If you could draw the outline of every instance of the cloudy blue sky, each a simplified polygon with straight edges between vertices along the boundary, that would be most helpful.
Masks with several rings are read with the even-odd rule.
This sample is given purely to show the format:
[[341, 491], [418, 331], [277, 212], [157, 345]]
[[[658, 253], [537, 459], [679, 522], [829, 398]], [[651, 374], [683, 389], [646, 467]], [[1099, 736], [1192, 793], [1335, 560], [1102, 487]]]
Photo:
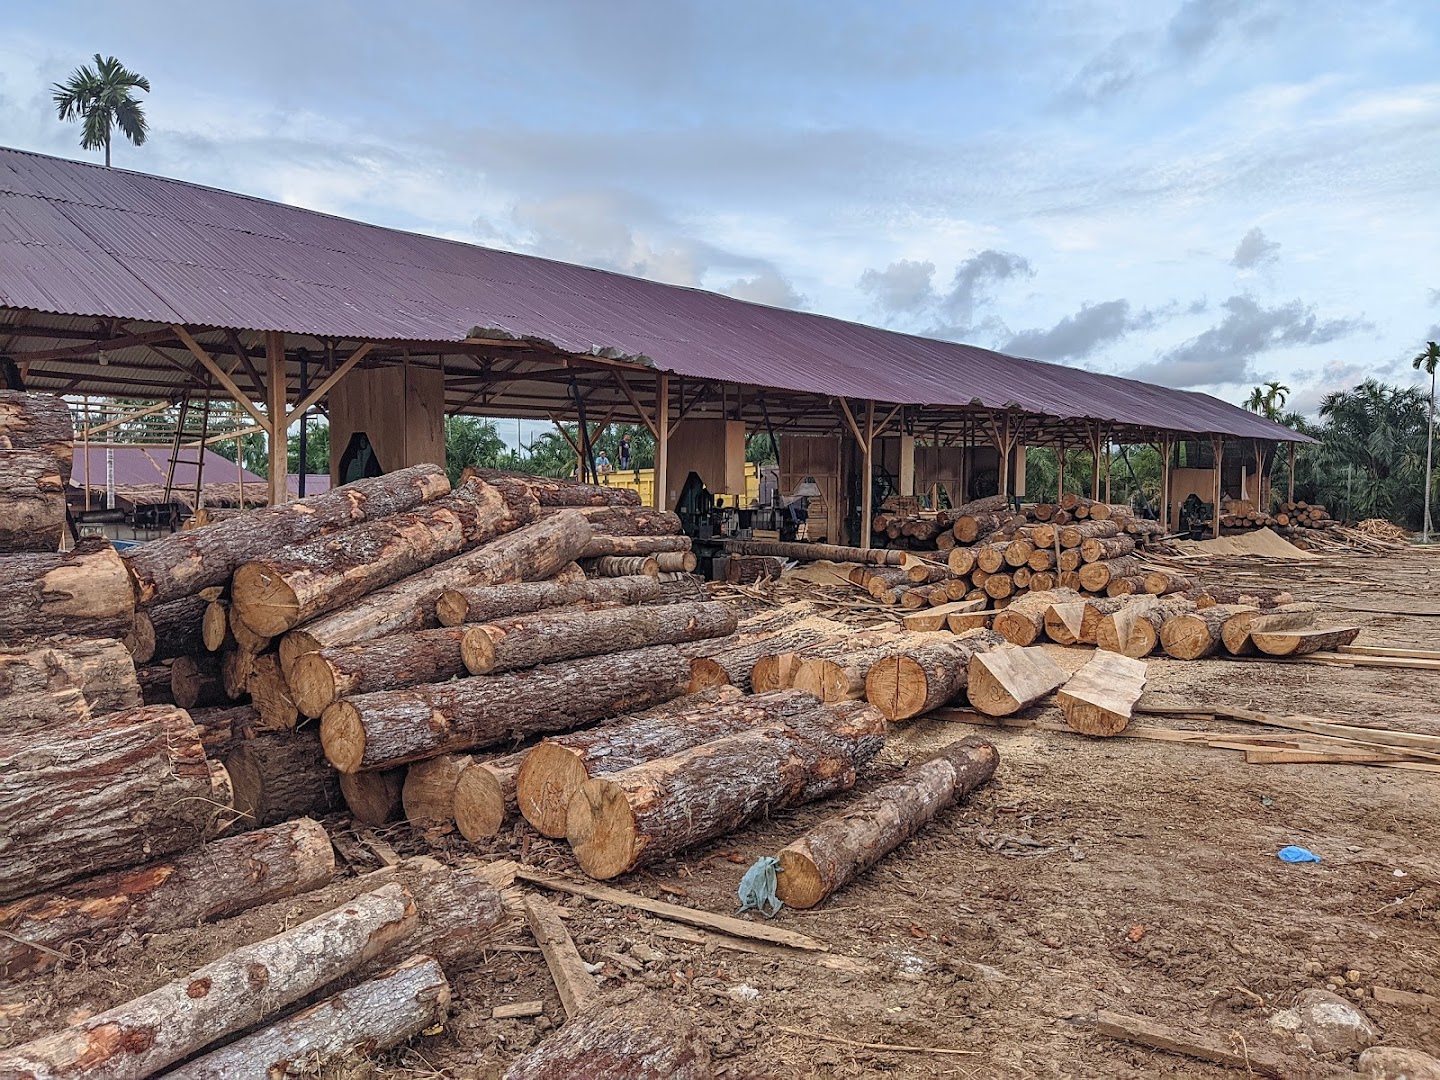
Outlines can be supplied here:
[[115, 163], [388, 225], [535, 253], [1241, 399], [1255, 382], [1277, 378], [1294, 388], [1292, 404], [1312, 411], [1323, 394], [1368, 376], [1410, 382], [1409, 359], [1440, 327], [1440, 5], [1428, 0], [1202, 0], [949, 2], [536, 0], [520, 3], [235, 0], [222, 6], [136, 0], [123, 5], [25, 0], [9, 5], [0, 50], [0, 144], [80, 158], [77, 129], [56, 121], [46, 88], [96, 51], [114, 54], [152, 79], [150, 142], [117, 149]]

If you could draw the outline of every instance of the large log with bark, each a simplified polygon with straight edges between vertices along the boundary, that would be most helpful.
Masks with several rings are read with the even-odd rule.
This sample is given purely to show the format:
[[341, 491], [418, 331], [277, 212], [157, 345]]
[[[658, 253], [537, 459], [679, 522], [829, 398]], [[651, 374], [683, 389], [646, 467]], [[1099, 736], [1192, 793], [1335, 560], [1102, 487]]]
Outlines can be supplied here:
[[462, 482], [472, 476], [498, 486], [518, 486], [526, 490], [543, 507], [601, 507], [606, 506], [641, 507], [639, 492], [633, 489], [581, 483], [574, 481], [471, 466], [464, 469], [461, 475]]
[[1204, 585], [1185, 590], [1182, 594], [1196, 603], [1197, 609], [1217, 605], [1237, 605], [1258, 607], [1263, 609], [1289, 605], [1295, 600], [1289, 591], [1271, 587], [1247, 586], [1243, 588], [1225, 585]]
[[493, 676], [355, 696], [333, 703], [322, 716], [321, 735], [327, 757], [342, 772], [386, 768], [448, 752], [496, 745], [534, 734], [565, 731], [593, 721], [657, 704], [683, 694], [689, 675], [689, 662], [668, 645], [561, 663]]
[[524, 750], [510, 754], [482, 759], [472, 758], [458, 775], [453, 798], [453, 816], [457, 829], [464, 838], [473, 842], [495, 836], [507, 818], [512, 817], [516, 809], [516, 786], [519, 769], [525, 755]]
[[986, 715], [1009, 716], [1026, 709], [1054, 691], [1067, 680], [1067, 673], [1041, 648], [997, 648], [974, 654], [969, 661], [966, 685], [966, 695], [972, 707]]
[[994, 616], [992, 629], [1008, 642], [1021, 646], [1032, 646], [1042, 637], [1045, 627], [1045, 615], [1052, 605], [1080, 600], [1080, 594], [1068, 589], [1054, 589], [1043, 591], [1033, 591], [1016, 600]]
[[1222, 628], [1222, 641], [1227, 652], [1232, 655], [1253, 655], [1257, 650], [1251, 638], [1252, 628], [1276, 631], [1283, 631], [1313, 628], [1321, 606], [1314, 603], [1301, 603], [1265, 610], [1247, 608], [1227, 619]]
[[166, 661], [156, 664], [148, 665], [136, 669], [136, 677], [141, 691], [143, 703], [149, 705], [174, 704], [172, 685], [172, 673], [173, 661]]
[[203, 847], [132, 869], [114, 871], [21, 899], [0, 908], [0, 978], [17, 979], [47, 970], [66, 959], [70, 943], [98, 944], [122, 934], [152, 934], [208, 922], [326, 885], [335, 873], [334, 851], [325, 830], [313, 820], [303, 819], [215, 841]]
[[965, 688], [970, 660], [974, 654], [1004, 644], [1004, 638], [989, 629], [976, 629], [960, 635], [936, 635], [899, 655], [881, 660], [872, 666], [866, 678], [866, 700], [891, 721], [910, 718], [940, 707], [955, 698]]
[[250, 705], [241, 705], [187, 710], [198, 731], [208, 758], [219, 761], [238, 743], [246, 739], [254, 738], [262, 729], [262, 721], [259, 712]]
[[735, 631], [738, 622], [735, 609], [722, 602], [672, 604], [655, 608], [625, 607], [547, 613], [473, 627], [463, 636], [461, 651], [466, 669], [473, 674], [489, 674], [599, 654], [723, 637]]
[[287, 679], [281, 670], [278, 655], [272, 652], [253, 658], [246, 679], [246, 685], [253, 705], [261, 715], [263, 729], [271, 731], [286, 731], [294, 729], [299, 721], [300, 713]]
[[506, 497], [499, 489], [471, 480], [452, 494], [416, 510], [365, 523], [247, 563], [236, 570], [231, 587], [232, 608], [242, 622], [255, 632], [274, 636], [316, 616], [341, 608], [364, 596], [454, 556], [469, 547], [511, 531], [533, 520], [538, 510], [534, 503]]
[[588, 1077], [622, 1080], [712, 1080], [711, 1054], [693, 1026], [679, 1019], [676, 1009], [637, 1009], [634, 1003], [607, 1009], [588, 1010], [515, 1060], [505, 1072], [502, 1080], [577, 1080]]
[[1300, 656], [1319, 651], [1336, 649], [1353, 643], [1361, 628], [1356, 626], [1285, 630], [1262, 624], [1251, 629], [1251, 637], [1259, 652], [1266, 655], [1279, 657]]
[[797, 690], [781, 690], [749, 697], [710, 691], [684, 698], [594, 730], [548, 738], [525, 754], [516, 779], [516, 805], [522, 815], [542, 836], [565, 837], [570, 800], [584, 783], [593, 777], [621, 771], [728, 735], [818, 712], [821, 707], [811, 695]]
[[799, 654], [802, 658], [795, 671], [791, 685], [828, 704], [863, 699], [866, 694], [866, 678], [875, 664], [913, 650], [925, 638], [912, 634], [891, 635], [862, 648], [862, 642], [852, 642], [824, 655]]
[[239, 828], [258, 828], [303, 815], [322, 815], [339, 807], [342, 801], [337, 774], [325, 759], [318, 735], [312, 730], [265, 733], [237, 744], [224, 758], [224, 766], [230, 778], [234, 795], [234, 806]]
[[0, 553], [21, 552], [55, 552], [60, 543], [65, 523], [65, 482], [60, 461], [50, 453], [36, 450], [0, 450]]
[[309, 717], [319, 717], [329, 705], [343, 697], [443, 681], [467, 673], [462, 656], [461, 644], [470, 627], [457, 626], [388, 635], [351, 646], [336, 646], [300, 655], [289, 670], [288, 683], [299, 711]]
[[203, 588], [225, 584], [241, 565], [288, 546], [302, 544], [317, 536], [369, 521], [410, 511], [451, 491], [444, 469], [432, 464], [422, 464], [377, 477], [359, 480], [318, 495], [253, 511], [244, 515], [142, 544], [126, 553], [124, 562], [135, 582], [136, 595], [142, 604], [159, 603], [197, 593]]
[[123, 644], [111, 638], [86, 639], [58, 639], [35, 647], [0, 650], [0, 736], [18, 734], [47, 727], [76, 714], [76, 698], [80, 707], [95, 715], [139, 707], [143, 702], [135, 665]]
[[1079, 578], [1082, 588], [1091, 592], [1103, 592], [1113, 578], [1137, 576], [1142, 573], [1142, 566], [1138, 558], [1131, 556], [1124, 556], [1116, 559], [1085, 563], [1079, 568]]
[[888, 549], [864, 549], [842, 546], [796, 542], [752, 541], [730, 541], [726, 543], [726, 551], [731, 554], [742, 555], [773, 556], [796, 561], [824, 561], [857, 563], [874, 566], [902, 566], [905, 555], [903, 551]]
[[402, 793], [406, 767], [399, 767], [395, 769], [360, 773], [339, 773], [339, 784], [342, 796], [353, 817], [362, 823], [374, 826], [384, 825], [403, 817]]
[[131, 630], [136, 602], [124, 564], [107, 539], [85, 539], [68, 552], [15, 554], [0, 559], [0, 641], [12, 644], [28, 640], [63, 635], [122, 638]]
[[39, 1039], [0, 1052], [0, 1076], [87, 1080], [142, 1080], [236, 1032], [248, 1029], [407, 939], [417, 922], [415, 899], [400, 884], [389, 884], [271, 938], [240, 948], [142, 996]]
[[1101, 618], [1096, 629], [1096, 648], [1138, 659], [1149, 655], [1159, 648], [1161, 630], [1166, 620], [1195, 611], [1194, 603], [1181, 597], [1162, 599], [1156, 594], [1143, 594]]
[[587, 559], [608, 556], [657, 556], [663, 554], [691, 554], [692, 542], [690, 537], [682, 535], [642, 536], [620, 536], [596, 534], [581, 552], [580, 557]]
[[436, 603], [436, 612], [441, 625], [448, 627], [469, 623], [483, 623], [506, 617], [580, 604], [615, 603], [630, 605], [650, 602], [659, 598], [662, 589], [652, 576], [630, 576], [591, 581], [559, 582], [552, 580], [496, 585], [485, 584], [444, 591]]
[[855, 770], [884, 744], [885, 721], [875, 709], [857, 702], [849, 702], [814, 713], [717, 739], [674, 754], [584, 782], [569, 804], [566, 834], [581, 868], [593, 878], [608, 879], [738, 828], [766, 812], [810, 801], [854, 786]]
[[1195, 587], [1195, 580], [1190, 576], [1171, 571], [1155, 570], [1148, 572], [1145, 576], [1145, 591], [1153, 595], [1167, 595], [1172, 593], [1183, 592]]
[[578, 511], [565, 511], [516, 530], [370, 595], [357, 602], [298, 627], [283, 637], [280, 648], [282, 666], [288, 674], [297, 656], [329, 646], [360, 643], [389, 634], [433, 628], [437, 625], [436, 603], [446, 590], [548, 579], [570, 564], [591, 537], [589, 526]]
[[1115, 538], [1120, 535], [1121, 529], [1116, 522], [1108, 520], [1085, 520], [1061, 526], [1056, 532], [1056, 540], [1063, 549], [1082, 548], [1086, 540]]
[[[617, 536], [663, 536], [678, 535], [683, 531], [678, 515], [671, 511], [637, 506], [588, 506], [572, 508], [585, 517], [594, 534]], [[541, 511], [542, 518], [560, 512], [561, 508], [547, 507]]]
[[1167, 655], [1179, 660], [1196, 660], [1212, 655], [1223, 644], [1223, 628], [1226, 621], [1248, 609], [1238, 605], [1216, 605], [1178, 613], [1161, 624], [1160, 643]]
[[1068, 727], [1086, 734], [1100, 736], [1115, 736], [1128, 725], [1134, 706], [1143, 692], [1146, 679], [1146, 666], [1144, 662], [1118, 653], [1097, 651], [1092, 657], [1058, 692], [1057, 699]]
[[[1137, 548], [1134, 539], [1127, 535], [1119, 535], [1108, 538], [1089, 537], [1082, 542], [1080, 549], [1082, 561], [1086, 563], [1093, 563], [1108, 560], [1115, 560], [1134, 553]], [[1095, 524], [1112, 524], [1109, 522], [1096, 522]]]
[[221, 670], [222, 659], [219, 654], [208, 654], [181, 657], [174, 660], [170, 668], [172, 696], [175, 702], [182, 709], [228, 705], [233, 699], [226, 691]]
[[39, 451], [56, 459], [63, 484], [68, 483], [72, 475], [74, 431], [72, 418], [67, 404], [61, 396], [0, 388], [0, 472], [8, 458], [7, 451]]
[[780, 850], [776, 894], [782, 902], [796, 908], [811, 909], [868, 870], [948, 808], [990, 780], [1000, 759], [992, 743], [969, 737], [939, 750], [933, 758], [910, 767], [894, 780], [851, 802], [838, 814], [825, 819], [799, 839]]
[[185, 712], [166, 705], [110, 713], [84, 722], [0, 739], [0, 902], [73, 880], [191, 847], [210, 833], [219, 813], [227, 816], [232, 802], [225, 770], [207, 761], [197, 730]]
[[171, 1080], [234, 1080], [239, 1077], [271, 1078], [291, 1075], [294, 1070], [324, 1073], [331, 1064], [342, 1065], [394, 1047], [446, 1019], [452, 992], [438, 961], [421, 953], [375, 978], [345, 990], [264, 1029], [185, 1064], [165, 1075]]
[[818, 645], [832, 638], [835, 632], [833, 624], [822, 626], [797, 625], [775, 633], [740, 642], [733, 647], [707, 655], [693, 657], [690, 661], [689, 694], [718, 686], [733, 685], [747, 692], [752, 688], [751, 673], [762, 657], [801, 650]]
[[131, 629], [123, 641], [138, 665], [154, 661], [201, 653], [207, 650], [204, 638], [204, 618], [210, 602], [197, 595], [137, 609]]

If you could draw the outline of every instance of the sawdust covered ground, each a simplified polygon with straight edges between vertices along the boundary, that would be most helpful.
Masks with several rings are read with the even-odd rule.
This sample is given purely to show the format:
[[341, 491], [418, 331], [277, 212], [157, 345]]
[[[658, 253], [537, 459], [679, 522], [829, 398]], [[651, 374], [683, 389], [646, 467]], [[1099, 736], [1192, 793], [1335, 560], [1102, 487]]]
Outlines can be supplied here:
[[[1306, 987], [1331, 987], [1356, 999], [1392, 1043], [1440, 1054], [1440, 1015], [1374, 1001], [1373, 986], [1440, 995], [1440, 783], [1438, 774], [1357, 766], [1247, 765], [1239, 752], [1135, 739], [1090, 740], [1062, 733], [984, 729], [1002, 753], [996, 780], [818, 910], [782, 912], [776, 923], [829, 942], [832, 959], [708, 949], [682, 927], [608, 905], [559, 897], [580, 950], [618, 1000], [645, 996], [692, 1020], [715, 1053], [721, 1075], [788, 1077], [1223, 1077], [1235, 1072], [1109, 1040], [1093, 1031], [1097, 1009], [1140, 1014], [1235, 1046], [1280, 1047], [1266, 1021]], [[1151, 661], [1150, 701], [1193, 706], [1241, 706], [1440, 731], [1440, 673], [1257, 663]], [[564, 1017], [543, 963], [520, 932], [482, 966], [456, 979], [456, 1005], [446, 1030], [381, 1059], [379, 1076], [489, 1077]], [[0, 1044], [71, 1014], [124, 1000], [284, 921], [305, 917], [316, 902], [297, 900], [234, 920], [108, 951], [83, 970], [56, 974], [0, 995], [13, 1029]], [[1436, 619], [1345, 611], [1346, 605], [1440, 599], [1440, 557], [1415, 554], [1393, 565], [1352, 558], [1265, 569], [1263, 577], [1290, 579], [1299, 599], [1320, 599], [1368, 628], [1360, 643], [1433, 647]], [[729, 914], [743, 869], [837, 808], [834, 803], [792, 812], [614, 883], [640, 894]], [[980, 729], [929, 720], [902, 727], [864, 781], [871, 787], [936, 746]], [[564, 847], [516, 828], [487, 850], [561, 872], [574, 868]], [[423, 837], [400, 825], [385, 834], [403, 853], [474, 854], [451, 836]], [[543, 999], [546, 1014], [537, 1020], [493, 1021], [496, 1004]], [[1324, 857], [1318, 866], [1286, 866], [1274, 853], [1287, 844], [1305, 845]], [[822, 1039], [826, 1035], [861, 1043], [904, 1044], [932, 1052], [873, 1050]], [[1258, 570], [1252, 561], [1210, 576], [1242, 581]], [[1069, 668], [1084, 662], [1084, 650], [1050, 649]]]

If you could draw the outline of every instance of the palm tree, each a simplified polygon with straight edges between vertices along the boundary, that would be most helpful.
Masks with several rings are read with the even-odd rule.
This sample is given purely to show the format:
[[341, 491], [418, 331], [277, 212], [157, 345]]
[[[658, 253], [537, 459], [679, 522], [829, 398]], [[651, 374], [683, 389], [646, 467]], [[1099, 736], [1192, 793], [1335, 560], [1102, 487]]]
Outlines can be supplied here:
[[1283, 407], [1287, 401], [1290, 388], [1277, 381], [1267, 382], [1263, 387], [1257, 386], [1253, 388], [1243, 407], [1249, 410], [1264, 415], [1267, 419], [1278, 422], [1283, 414]]
[[1425, 473], [1425, 483], [1422, 534], [1422, 542], [1428, 544], [1430, 531], [1432, 526], [1431, 515], [1432, 464], [1435, 408], [1435, 390], [1437, 365], [1440, 365], [1440, 346], [1434, 341], [1429, 341], [1425, 350], [1413, 358], [1412, 365], [1417, 370], [1422, 369], [1431, 376], [1432, 383], [1429, 398], [1429, 409], [1427, 427], [1427, 447]]
[[141, 102], [132, 94], [134, 90], [150, 91], [150, 83], [145, 77], [124, 67], [115, 57], [102, 57], [97, 53], [94, 57], [94, 67], [83, 65], [75, 70], [67, 81], [52, 85], [52, 94], [60, 119], [68, 121], [82, 120], [82, 148], [89, 150], [104, 148], [106, 168], [110, 167], [112, 132], [116, 127], [133, 145], [140, 146], [146, 141], [148, 125]]

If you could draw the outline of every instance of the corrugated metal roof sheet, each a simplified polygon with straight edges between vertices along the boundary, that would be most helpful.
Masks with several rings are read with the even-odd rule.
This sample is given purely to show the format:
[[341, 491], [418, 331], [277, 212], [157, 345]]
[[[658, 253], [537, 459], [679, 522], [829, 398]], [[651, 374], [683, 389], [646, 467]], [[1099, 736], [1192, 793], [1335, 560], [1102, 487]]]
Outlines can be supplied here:
[[[164, 484], [170, 459], [170, 450], [141, 446], [93, 446], [88, 448], [88, 468], [86, 463], [87, 449], [83, 444], [77, 444], [71, 482], [73, 487], [104, 487], [106, 483], [107, 453], [113, 454], [115, 483], [117, 487], [133, 488]], [[210, 449], [203, 452], [203, 477], [206, 483], [233, 483], [241, 480], [248, 485], [266, 485], [265, 480]], [[197, 448], [182, 448], [176, 458], [173, 484], [174, 488], [194, 488], [197, 476]]]
[[169, 179], [0, 147], [0, 304], [49, 312], [254, 330], [274, 330], [354, 340], [458, 341], [474, 326], [501, 328], [516, 336], [539, 336], [574, 354], [602, 347], [652, 357], [655, 368], [684, 376], [908, 405], [1014, 407], [1030, 413], [1190, 432], [1304, 441], [1304, 437], [1215, 398], [796, 311], [766, 307], [707, 292], [379, 227]]

